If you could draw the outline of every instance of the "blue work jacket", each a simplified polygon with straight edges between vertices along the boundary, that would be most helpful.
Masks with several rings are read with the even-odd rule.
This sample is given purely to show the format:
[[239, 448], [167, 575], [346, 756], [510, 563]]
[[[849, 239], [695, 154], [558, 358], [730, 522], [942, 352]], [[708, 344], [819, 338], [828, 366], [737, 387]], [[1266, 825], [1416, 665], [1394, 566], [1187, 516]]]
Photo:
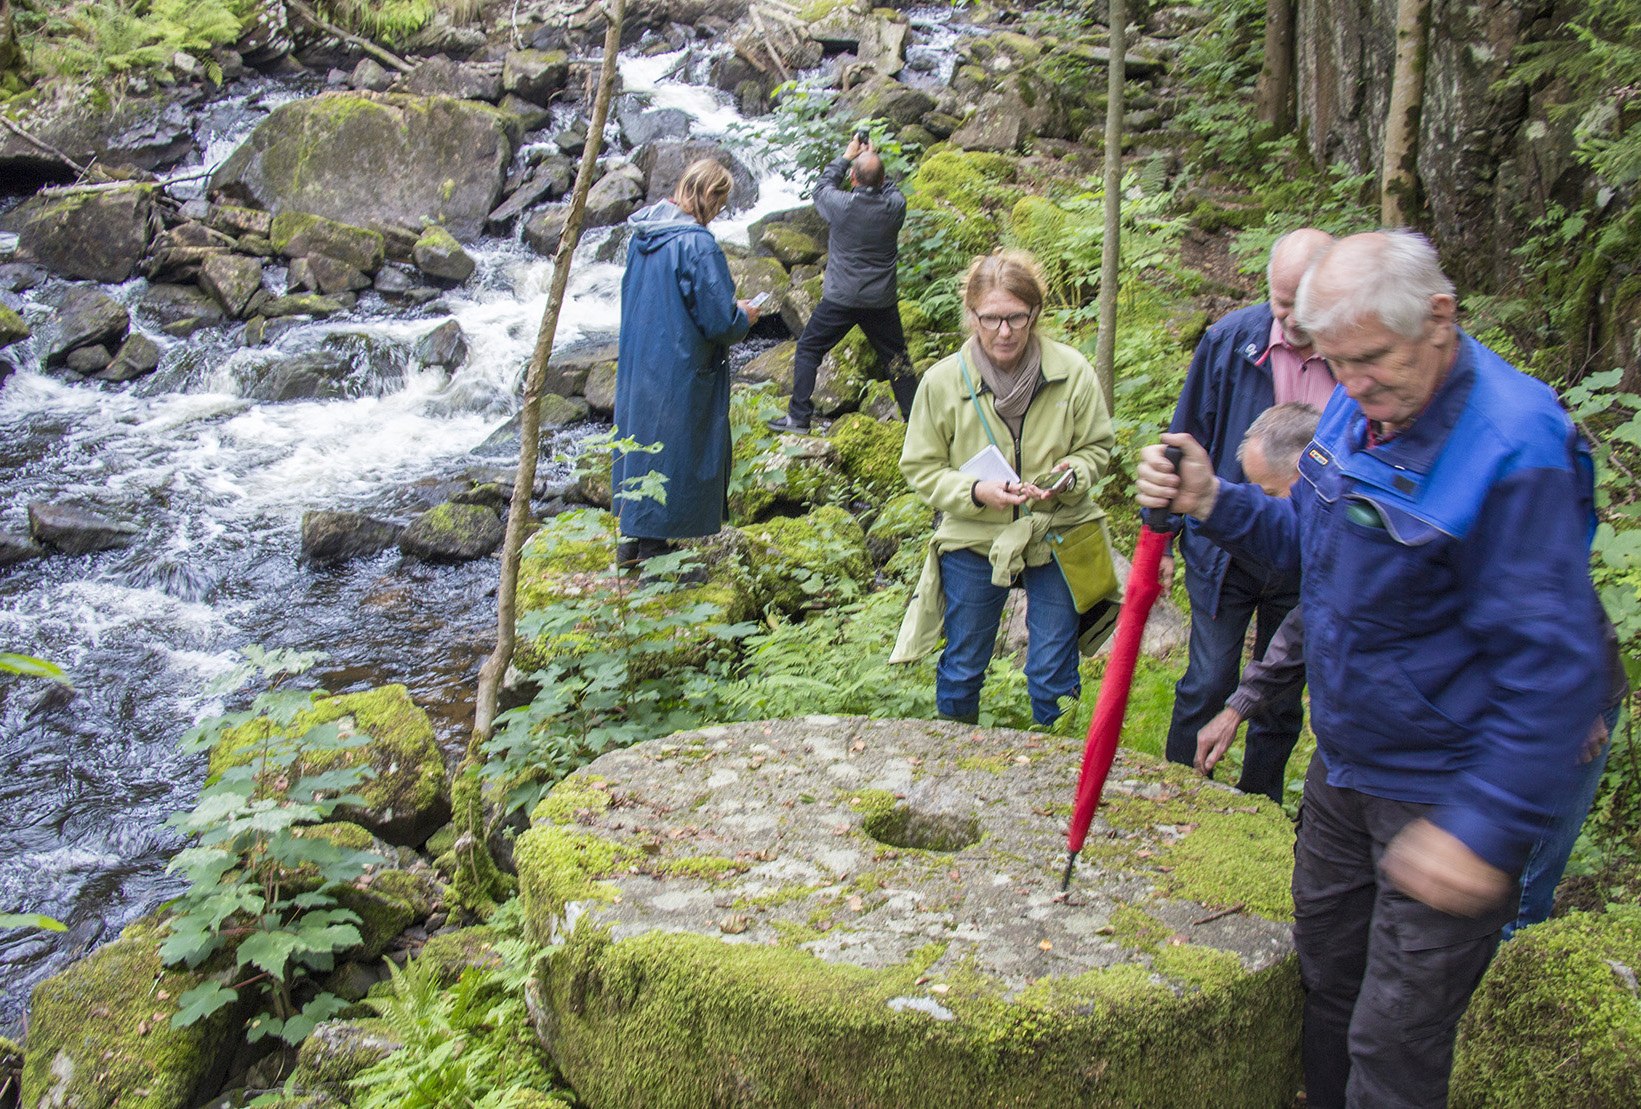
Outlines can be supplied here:
[[[1188, 433], [1208, 451], [1219, 477], [1231, 482], [1242, 482], [1246, 479], [1236, 453], [1253, 420], [1274, 404], [1274, 386], [1270, 367], [1256, 362], [1269, 346], [1273, 319], [1269, 305], [1264, 303], [1233, 311], [1210, 327], [1198, 344], [1169, 431]], [[1186, 565], [1186, 585], [1194, 607], [1216, 618], [1222, 585], [1231, 560], [1230, 554], [1203, 535], [1194, 520], [1187, 519], [1178, 543]], [[1298, 581], [1272, 583], [1283, 592], [1297, 591]]]
[[664, 504], [654, 498], [614, 502], [624, 535], [652, 538], [679, 538], [715, 535], [725, 520], [728, 484], [732, 466], [727, 349], [749, 331], [748, 315], [736, 304], [734, 284], [724, 255], [710, 231], [666, 200], [641, 210], [628, 220], [632, 234], [623, 281], [614, 421], [618, 435], [663, 447], [658, 454], [616, 452], [612, 472], [613, 490], [621, 492], [631, 480], [656, 470], [666, 476]]
[[1221, 481], [1218, 500], [1201, 532], [1230, 549], [1302, 574], [1301, 600], [1313, 726], [1330, 784], [1392, 799], [1439, 806], [1431, 818], [1488, 862], [1516, 873], [1574, 776], [1579, 749], [1597, 713], [1604, 693], [1600, 606], [1588, 574], [1588, 546], [1594, 523], [1592, 470], [1587, 450], [1551, 391], [1460, 332], [1456, 362], [1424, 413], [1394, 441], [1368, 449], [1365, 416], [1342, 388], [1336, 390], [1305, 453], [1291, 499], [1272, 499], [1255, 486]]

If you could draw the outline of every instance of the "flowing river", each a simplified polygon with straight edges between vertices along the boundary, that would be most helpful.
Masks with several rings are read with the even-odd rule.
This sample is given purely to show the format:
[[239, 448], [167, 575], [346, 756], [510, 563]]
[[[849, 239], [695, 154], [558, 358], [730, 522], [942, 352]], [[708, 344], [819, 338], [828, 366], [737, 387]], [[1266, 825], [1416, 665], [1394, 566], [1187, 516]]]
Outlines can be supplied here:
[[[234, 325], [171, 339], [134, 311], [132, 328], [149, 334], [164, 351], [159, 371], [126, 387], [70, 382], [44, 371], [27, 342], [6, 352], [20, 367], [0, 388], [0, 479], [9, 493], [0, 527], [26, 533], [28, 503], [66, 501], [140, 527], [133, 547], [81, 557], [54, 555], [0, 571], [0, 649], [51, 659], [70, 674], [76, 693], [66, 701], [38, 681], [0, 680], [0, 910], [46, 913], [69, 924], [68, 933], [0, 932], [0, 1032], [18, 1033], [31, 986], [180, 890], [165, 864], [181, 843], [164, 820], [193, 801], [204, 771], [200, 759], [180, 754], [176, 740], [197, 717], [224, 707], [206, 689], [247, 644], [326, 651], [315, 679], [334, 692], [401, 682], [430, 714], [447, 752], [465, 745], [477, 668], [494, 641], [496, 561], [436, 566], [401, 559], [396, 550], [333, 569], [299, 565], [301, 515], [312, 508], [354, 510], [401, 521], [448, 498], [448, 481], [512, 466], [517, 459], [473, 453], [518, 407], [517, 392], [545, 304], [552, 264], [516, 241], [487, 239], [468, 247], [479, 267], [470, 281], [423, 309], [395, 308], [368, 291], [353, 312], [282, 333], [271, 347], [242, 348]], [[724, 139], [759, 180], [758, 203], [713, 223], [721, 240], [744, 242], [753, 219], [803, 202], [790, 158], [761, 158], [729, 96], [704, 85], [707, 57], [698, 49], [622, 60], [623, 88], [693, 117], [692, 136]], [[358, 395], [342, 400], [253, 403], [239, 394], [243, 360], [284, 358], [320, 350], [344, 352], [357, 367]], [[621, 266], [594, 258], [608, 231], [589, 232], [576, 256], [555, 349], [615, 339]], [[196, 140], [207, 167], [221, 162], [275, 105], [318, 91], [308, 83], [243, 82], [198, 111]], [[914, 12], [913, 67], [932, 82], [949, 73], [949, 12]], [[460, 323], [470, 347], [466, 364], [453, 373], [415, 364], [416, 341], [448, 317]], [[62, 283], [54, 280], [9, 301], [37, 325]], [[107, 291], [129, 307], [146, 284], [138, 278]], [[562, 452], [586, 431], [570, 431], [552, 445]], [[606, 150], [620, 141], [612, 122]]]

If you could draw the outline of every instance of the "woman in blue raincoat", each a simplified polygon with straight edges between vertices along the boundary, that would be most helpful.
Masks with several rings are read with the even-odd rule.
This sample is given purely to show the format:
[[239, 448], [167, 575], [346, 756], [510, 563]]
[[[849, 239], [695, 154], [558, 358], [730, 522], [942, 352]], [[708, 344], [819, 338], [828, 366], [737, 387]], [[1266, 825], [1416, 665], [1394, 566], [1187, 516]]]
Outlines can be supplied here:
[[614, 491], [636, 488], [636, 480], [655, 470], [665, 476], [665, 504], [653, 498], [615, 500], [621, 536], [617, 560], [627, 566], [669, 550], [673, 539], [716, 535], [726, 517], [728, 485], [732, 465], [727, 351], [758, 318], [758, 309], [737, 298], [725, 256], [706, 225], [725, 208], [733, 183], [729, 171], [713, 159], [701, 159], [686, 169], [671, 198], [640, 210], [628, 220], [631, 237], [622, 288], [621, 326], [614, 415], [617, 435], [663, 448], [657, 453], [615, 453], [612, 477]]

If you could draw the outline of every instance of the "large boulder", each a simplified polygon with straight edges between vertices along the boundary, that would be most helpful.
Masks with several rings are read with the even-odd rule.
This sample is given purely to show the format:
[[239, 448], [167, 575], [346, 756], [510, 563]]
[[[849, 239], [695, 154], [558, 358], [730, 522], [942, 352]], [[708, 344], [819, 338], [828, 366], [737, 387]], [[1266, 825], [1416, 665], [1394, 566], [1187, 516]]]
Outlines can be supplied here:
[[424, 274], [441, 280], [459, 283], [471, 276], [476, 267], [475, 261], [448, 230], [436, 225], [429, 225], [417, 240], [412, 252], [413, 261]]
[[71, 290], [63, 299], [59, 307], [57, 336], [47, 357], [47, 364], [61, 364], [69, 353], [78, 348], [92, 346], [118, 347], [128, 332], [130, 322], [128, 310], [97, 288], [83, 287]]
[[131, 277], [147, 251], [154, 232], [153, 185], [131, 185], [108, 190], [80, 190], [61, 195], [34, 196], [0, 218], [0, 230], [19, 234], [17, 261], [37, 263], [62, 276], [108, 283], [122, 282]]
[[269, 115], [211, 178], [212, 193], [275, 212], [305, 211], [363, 227], [385, 226], [419, 231], [426, 220], [445, 225], [459, 240], [470, 241], [482, 233], [486, 216], [494, 208], [514, 145], [507, 114], [489, 106], [450, 98], [349, 92], [328, 94], [284, 104]]
[[301, 556], [304, 560], [319, 564], [334, 564], [374, 555], [396, 545], [402, 528], [357, 512], [333, 510], [310, 510], [303, 513], [301, 524]]
[[408, 555], [430, 561], [446, 562], [469, 561], [486, 556], [502, 544], [505, 528], [494, 509], [478, 505], [448, 502], [419, 515], [402, 533], [399, 540], [400, 549]]
[[380, 232], [306, 212], [284, 211], [271, 220], [270, 240], [275, 250], [291, 258], [302, 258], [314, 252], [344, 262], [365, 273], [373, 273], [383, 265], [386, 251], [385, 237]]
[[561, 51], [520, 50], [509, 52], [503, 60], [502, 77], [502, 89], [534, 104], [545, 105], [550, 103], [554, 95], [564, 89], [569, 75], [568, 55]]
[[442, 56], [435, 56], [422, 62], [391, 86], [392, 91], [427, 97], [447, 97], [462, 100], [481, 100], [493, 103], [501, 99], [503, 78], [502, 66], [494, 63], [474, 62], [457, 62]]
[[67, 554], [79, 555], [129, 546], [141, 531], [136, 526], [111, 520], [88, 510], [69, 505], [34, 502], [27, 507], [31, 534], [34, 539]]
[[936, 99], [926, 91], [881, 76], [877, 76], [839, 96], [837, 103], [839, 112], [850, 119], [884, 118], [899, 126], [917, 123], [923, 115], [937, 107]]
[[32, 332], [20, 314], [4, 304], [0, 302], [0, 348], [19, 342], [30, 337]]
[[720, 1104], [726, 1090], [759, 1105], [977, 1109], [1002, 1105], [1286, 1109], [1298, 1087], [1300, 986], [1289, 933], [1292, 827], [1279, 808], [1129, 750], [1119, 755], [1069, 897], [1060, 896], [1066, 810], [1075, 789], [1082, 739], [931, 722], [822, 717], [723, 726], [672, 735], [602, 756], [558, 785], [535, 810], [515, 852], [527, 929], [538, 945], [555, 944], [526, 987], [535, 1025], [566, 1079], [589, 1107]]
[[[153, 918], [145, 918], [127, 927], [119, 938], [36, 986], [30, 998], [28, 1048], [24, 1063], [20, 1104], [36, 1109], [103, 1109], [139, 1105], [147, 1109], [190, 1109], [215, 1094], [232, 1055], [232, 1038], [239, 1030], [240, 1011], [231, 1005], [205, 1019], [180, 1029], [172, 1026], [180, 995], [206, 981], [206, 974], [164, 967], [157, 951], [168, 930]], [[220, 973], [216, 979], [225, 985], [232, 980]]]
[[605, 227], [622, 223], [638, 207], [645, 197], [643, 185], [632, 173], [612, 172], [595, 183], [588, 192], [586, 203], [585, 227], [590, 228]]
[[646, 204], [669, 197], [688, 166], [702, 158], [714, 158], [730, 171], [733, 181], [729, 204], [731, 210], [746, 210], [756, 203], [759, 193], [757, 181], [742, 163], [720, 145], [714, 142], [671, 140], [653, 141], [635, 152], [634, 162], [643, 173], [647, 182]]
[[[331, 751], [309, 751], [304, 754], [304, 767], [315, 773], [346, 766], [368, 765], [375, 774], [353, 788], [363, 804], [341, 806], [333, 819], [357, 824], [391, 844], [416, 847], [450, 818], [450, 797], [442, 760], [427, 714], [412, 702], [404, 686], [392, 685], [359, 693], [316, 698], [312, 711], [301, 713], [283, 734], [297, 737], [316, 725], [340, 721], [354, 731], [371, 737], [366, 745]], [[277, 727], [270, 719], [262, 716], [224, 734], [210, 752], [209, 766], [212, 776], [252, 760], [259, 746]]]
[[160, 348], [152, 339], [138, 332], [132, 332], [115, 353], [111, 362], [93, 376], [101, 380], [123, 383], [145, 375], [157, 369], [161, 356]]

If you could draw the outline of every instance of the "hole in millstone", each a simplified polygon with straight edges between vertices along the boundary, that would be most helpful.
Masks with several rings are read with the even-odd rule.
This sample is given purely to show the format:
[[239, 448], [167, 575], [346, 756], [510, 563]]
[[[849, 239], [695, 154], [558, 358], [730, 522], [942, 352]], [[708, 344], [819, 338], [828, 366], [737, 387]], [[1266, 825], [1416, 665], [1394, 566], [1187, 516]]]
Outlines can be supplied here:
[[912, 804], [902, 803], [868, 816], [863, 825], [865, 832], [876, 841], [894, 847], [942, 852], [956, 852], [979, 842], [982, 833], [977, 816], [952, 812], [929, 810]]

